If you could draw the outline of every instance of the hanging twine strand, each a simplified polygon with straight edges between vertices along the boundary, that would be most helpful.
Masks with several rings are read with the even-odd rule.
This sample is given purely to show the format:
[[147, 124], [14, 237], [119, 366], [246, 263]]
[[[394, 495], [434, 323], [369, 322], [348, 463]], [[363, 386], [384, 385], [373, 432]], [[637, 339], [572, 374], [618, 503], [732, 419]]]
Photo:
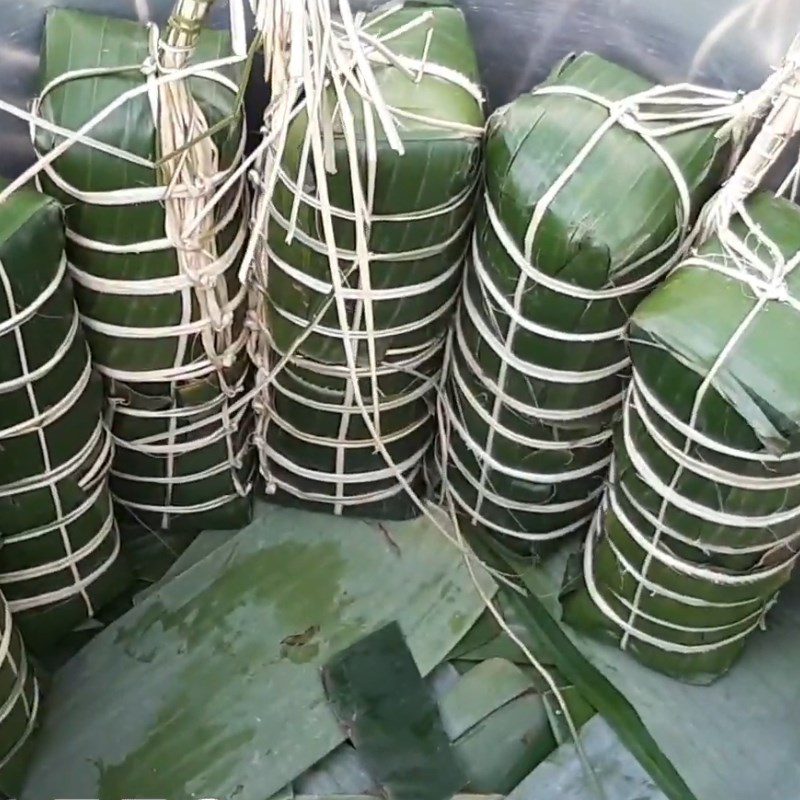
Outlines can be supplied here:
[[[461, 535], [454, 507], [447, 503], [443, 514], [416, 493], [413, 483], [416, 467], [408, 471], [410, 464], [396, 464], [380, 432], [380, 399], [375, 390], [380, 372], [393, 365], [378, 363], [373, 348], [376, 332], [368, 306], [376, 301], [369, 281], [370, 255], [367, 246], [374, 192], [374, 152], [367, 143], [367, 175], [365, 187], [359, 168], [361, 154], [356, 142], [354, 122], [345, 86], [355, 89], [364, 102], [364, 132], [370, 141], [379, 127], [396, 152], [403, 152], [395, 118], [411, 118], [410, 114], [386, 106], [371, 72], [371, 62], [380, 63], [387, 51], [371, 47], [363, 32], [371, 23], [354, 19], [346, 0], [338, 2], [346, 38], [334, 36], [339, 27], [333, 22], [327, 0], [288, 4], [253, 0], [253, 9], [265, 39], [266, 62], [278, 90], [297, 98], [301, 79], [305, 94], [303, 105], [309, 118], [297, 186], [302, 188], [304, 171], [312, 164], [316, 176], [324, 252], [329, 258], [331, 292], [320, 310], [289, 349], [270, 370], [270, 342], [254, 319], [251, 353], [260, 369], [257, 381], [262, 396], [256, 401], [265, 417], [272, 411], [269, 395], [263, 391], [279, 380], [282, 370], [289, 369], [302, 342], [317, 328], [318, 322], [330, 306], [336, 307], [348, 381], [347, 412], [361, 417], [377, 452], [381, 454], [398, 486], [462, 554], [475, 585], [489, 611], [543, 677], [554, 694], [585, 763], [579, 738], [564, 697], [553, 677], [509, 627], [490, 596], [482, 589], [476, 575], [477, 558]], [[246, 257], [246, 268], [258, 274], [252, 281], [256, 303], [267, 285], [268, 269], [274, 268], [267, 241], [271, 191], [280, 176], [280, 164], [291, 114], [285, 112], [291, 106], [280, 93], [269, 120], [280, 128], [267, 127], [265, 133], [277, 146], [265, 147], [258, 183], [262, 192], [255, 205], [250, 261]], [[342, 256], [332, 227], [336, 211], [329, 201], [326, 173], [333, 163], [330, 111], [322, 102], [326, 80], [333, 89], [348, 161], [356, 238], [356, 252]], [[359, 311], [355, 318], [364, 320], [369, 363], [366, 368], [358, 366], [359, 326], [351, 324], [346, 304], [351, 274], [359, 275]], [[420, 72], [428, 68], [427, 54], [431, 37], [426, 37], [425, 52], [417, 65]], [[352, 476], [325, 473], [322, 478], [333, 482], [351, 480]], [[518, 592], [517, 585], [490, 568], [489, 573]], [[370, 401], [362, 392], [361, 381], [366, 376], [372, 388]], [[458, 132], [479, 137], [483, 131], [459, 125]], [[265, 437], [258, 443], [265, 457], [261, 466], [269, 473]], [[393, 15], [401, 5], [388, 7], [381, 17]], [[298, 234], [292, 222], [288, 227], [287, 240]], [[254, 315], [259, 318], [263, 306], [255, 305]], [[417, 24], [426, 22], [426, 14], [420, 14]], [[412, 115], [433, 125], [442, 123]], [[345, 502], [338, 489], [335, 501]], [[303, 499], [317, 499], [303, 493]], [[430, 210], [431, 218], [440, 211]], [[598, 797], [605, 797], [598, 786]]]

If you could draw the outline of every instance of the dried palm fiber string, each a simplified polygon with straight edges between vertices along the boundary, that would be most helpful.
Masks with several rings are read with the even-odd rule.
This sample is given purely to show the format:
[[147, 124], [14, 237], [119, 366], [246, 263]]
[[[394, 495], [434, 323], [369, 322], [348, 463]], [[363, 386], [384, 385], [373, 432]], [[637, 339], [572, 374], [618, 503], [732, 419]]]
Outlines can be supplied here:
[[126, 588], [129, 576], [120, 556], [120, 543], [107, 484], [113, 448], [109, 431], [103, 426], [101, 383], [93, 373], [67, 276], [62, 213], [56, 202], [29, 190], [0, 202], [0, 418], [4, 421], [0, 431], [0, 535], [0, 587], [31, 649], [45, 649]]
[[768, 120], [730, 181], [705, 209], [698, 228], [704, 242], [633, 315], [629, 337], [634, 372], [616, 439], [611, 482], [589, 534], [575, 579], [566, 581], [564, 615], [569, 623], [616, 643], [646, 664], [687, 681], [708, 682], [728, 670], [743, 650], [748, 636], [759, 627], [796, 563], [800, 530], [800, 420], [797, 413], [798, 375], [792, 361], [781, 357], [793, 336], [800, 337], [800, 207], [769, 193], [753, 194], [800, 125], [800, 38], [781, 67], [784, 82]]
[[592, 54], [562, 61], [545, 84], [495, 113], [488, 126], [486, 154], [486, 191], [478, 216], [448, 367], [447, 397], [442, 407], [453, 435], [439, 468], [456, 503], [471, 521], [543, 555], [558, 539], [588, 526], [600, 497], [611, 454], [609, 422], [621, 404], [628, 361], [621, 335], [626, 321], [639, 299], [677, 262], [700, 206], [720, 183], [754, 118], [764, 111], [770, 97], [765, 90], [744, 96], [689, 85], [657, 86]]
[[[284, 502], [298, 502], [343, 513], [399, 518], [419, 512], [395, 477], [396, 465], [418, 492], [422, 490], [422, 462], [434, 436], [433, 405], [446, 329], [456, 296], [477, 180], [483, 116], [475, 62], [463, 16], [447, 2], [420, 7], [398, 4], [355, 19], [343, 10], [341, 23], [332, 18], [326, 2], [307, 7], [262, 6], [255, 11], [271, 52], [282, 52], [281, 36], [306, 43], [295, 31], [304, 29], [309, 43], [271, 62], [271, 86], [285, 86], [271, 124], [284, 126], [282, 134], [265, 152], [256, 177], [260, 200], [254, 211], [253, 328], [251, 354], [263, 376], [303, 337], [301, 345], [258, 400], [257, 440], [267, 489]], [[356, 386], [366, 396], [371, 419], [395, 466], [388, 465], [360, 416]], [[301, 112], [290, 122], [302, 88]]]
[[[72, 11], [53, 11], [48, 14], [43, 61], [43, 89], [33, 108], [32, 136], [39, 155], [40, 185], [67, 204], [68, 255], [79, 307], [96, 366], [105, 379], [110, 423], [117, 448], [111, 486], [124, 520], [153, 529], [198, 530], [204, 527], [237, 527], [249, 518], [253, 463], [249, 448], [250, 415], [246, 404], [231, 408], [247, 388], [245, 293], [236, 276], [246, 234], [245, 181], [242, 176], [218, 199], [215, 191], [241, 163], [246, 135], [240, 119], [231, 117], [239, 87], [224, 71], [244, 59], [241, 53], [221, 58], [230, 41], [224, 34], [199, 32], [209, 2], [179, 2], [163, 40], [157, 29]], [[77, 132], [57, 159], [49, 159], [61, 146], [44, 122]], [[74, 143], [90, 133], [106, 147]]]

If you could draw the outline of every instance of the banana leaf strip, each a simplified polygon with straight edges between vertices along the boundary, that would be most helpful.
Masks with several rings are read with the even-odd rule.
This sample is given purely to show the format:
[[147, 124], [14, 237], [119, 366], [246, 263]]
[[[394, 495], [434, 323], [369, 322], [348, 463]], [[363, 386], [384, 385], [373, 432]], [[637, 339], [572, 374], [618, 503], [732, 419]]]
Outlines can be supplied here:
[[[234, 115], [238, 73], [214, 71], [160, 85], [173, 53], [159, 44], [156, 30], [131, 22], [72, 10], [52, 9], [47, 12], [41, 67], [41, 95], [35, 108], [43, 119], [74, 132], [128, 92], [141, 91], [107, 115], [88, 135], [99, 144], [75, 144], [44, 169], [39, 183], [66, 206], [67, 250], [78, 306], [96, 367], [103, 377], [116, 447], [111, 483], [121, 520], [134, 528], [195, 531], [210, 527], [241, 528], [250, 518], [249, 491], [254, 464], [248, 448], [251, 412], [243, 398], [249, 378], [246, 354], [245, 291], [236, 279], [247, 218], [244, 179], [235, 183], [195, 232], [189, 230], [186, 208], [201, 208], [237, 164], [244, 148], [243, 124]], [[181, 141], [171, 111], [184, 102], [199, 132], [229, 119], [229, 123], [179, 156], [168, 158]], [[229, 34], [203, 31], [188, 67], [230, 54]], [[39, 128], [33, 144], [44, 157], [64, 141], [59, 134]]]
[[[677, 259], [699, 209], [721, 182], [731, 159], [730, 132], [722, 128], [723, 110], [717, 120], [704, 115], [705, 95], [657, 86], [617, 65], [590, 53], [564, 59], [543, 85], [496, 112], [487, 124], [486, 189], [480, 206], [454, 332], [447, 393], [442, 405], [449, 433], [447, 452], [439, 460], [453, 498], [472, 523], [524, 542], [540, 555], [549, 552], [560, 537], [586, 529], [599, 501], [612, 450], [609, 425], [621, 402], [629, 364], [621, 334], [632, 310]], [[695, 123], [671, 126], [671, 102]], [[721, 108], [736, 98], [714, 95]]]
[[335, 655], [322, 667], [322, 679], [329, 705], [382, 794], [391, 800], [447, 800], [467, 782], [452, 748], [433, 697], [421, 676], [397, 623], [391, 623]]
[[[736, 667], [711, 686], [700, 686], [676, 681], [642, 665], [627, 654], [585, 636], [575, 639], [581, 649], [606, 676], [615, 683], [641, 716], [648, 729], [698, 798], [723, 798], [727, 800], [778, 800], [791, 796], [800, 777], [800, 767], [795, 756], [800, 743], [800, 711], [795, 700], [793, 677], [800, 654], [800, 590], [795, 581], [781, 593], [781, 601], [772, 613], [768, 631], [753, 637]], [[760, 754], [758, 769], [748, 759], [755, 742]]]
[[[552, 599], [557, 593], [557, 581], [540, 567], [520, 570], [518, 562], [509, 558], [496, 542], [474, 534], [470, 538], [474, 550], [486, 565], [505, 572], [516, 570], [528, 593], [525, 597], [501, 586], [496, 596], [506, 598], [528, 630], [528, 638], [536, 643], [535, 652], [541, 662], [555, 664], [558, 671], [605, 720], [636, 759], [670, 800], [698, 800], [691, 790], [643, 721], [637, 710], [627, 698], [628, 682], [618, 685], [611, 680], [608, 672], [602, 671], [585, 655], [583, 641], [576, 645], [554, 616]], [[662, 703], [669, 690], [662, 685], [658, 694], [650, 697]], [[562, 561], [554, 558], [554, 562], [560, 567]]]
[[[312, 795], [306, 794], [281, 794], [269, 800], [372, 800], [375, 795], [367, 794], [316, 794]], [[503, 800], [502, 796], [498, 794], [457, 794], [453, 796], [452, 800]]]
[[293, 787], [297, 796], [319, 796], [363, 795], [375, 797], [379, 795], [379, 788], [365, 767], [357, 752], [349, 742], [345, 742], [296, 780]]
[[62, 211], [54, 201], [33, 191], [19, 191], [0, 207], [0, 417], [4, 421], [0, 433], [0, 527], [0, 587], [30, 648], [41, 652], [125, 589], [130, 577], [120, 555], [120, 541], [107, 485], [113, 447], [110, 435], [103, 423], [101, 384], [92, 369], [66, 272]]
[[[567, 583], [564, 604], [567, 622], [615, 643], [647, 665], [684, 680], [707, 683], [725, 673], [740, 656], [750, 636], [761, 627], [778, 591], [792, 575], [800, 543], [800, 373], [785, 356], [785, 343], [800, 336], [800, 271], [790, 269], [768, 297], [761, 288], [760, 278], [739, 268], [729, 245], [714, 236], [635, 311], [629, 334], [635, 377], [616, 436], [614, 468], [609, 492], [576, 571], [577, 582]], [[800, 209], [788, 201], [761, 193], [748, 202], [745, 219], [736, 219], [732, 231], [767, 269], [797, 261], [800, 250]]]
[[[340, 520], [329, 516], [265, 505], [252, 525], [151, 595], [103, 632], [56, 675], [39, 738], [37, 755], [21, 798], [36, 800], [58, 796], [99, 798], [196, 796], [261, 800], [283, 789], [346, 739], [326, 704], [319, 668], [336, 653], [393, 620], [400, 624], [421, 675], [429, 675], [476, 620], [484, 606], [461, 556], [428, 520], [381, 524]], [[486, 593], [494, 593], [491, 578], [479, 570], [478, 577]]]
[[[256, 309], [264, 370], [291, 356], [262, 399], [258, 428], [266, 490], [278, 501], [346, 514], [384, 518], [406, 518], [420, 513], [397, 479], [398, 470], [419, 494], [423, 491], [423, 460], [434, 436], [434, 404], [446, 335], [458, 293], [480, 168], [484, 115], [475, 53], [463, 13], [447, 0], [422, 3], [410, 0], [395, 7], [380, 8], [366, 15], [360, 28], [382, 98], [398, 120], [404, 155], [396, 153], [375, 117], [375, 109], [348, 86], [343, 94], [353, 116], [357, 153], [349, 151], [341, 102], [332, 87], [325, 92], [319, 113], [328, 143], [326, 167], [308, 164], [308, 143], [313, 131], [307, 105], [291, 124], [269, 207], [265, 243], [255, 271]], [[323, 226], [319, 182], [324, 176], [329, 193], [348, 332], [339, 314]], [[355, 183], [369, 195], [368, 255], [356, 253]], [[378, 450], [362, 413], [372, 418], [394, 466]], [[345, 354], [345, 337], [352, 341], [355, 356], [352, 374]], [[296, 202], [296, 227], [290, 242], [286, 240]]]
[[[754, 635], [736, 667], [711, 686], [699, 686], [675, 680], [645, 666], [622, 651], [558, 621], [562, 615], [558, 595], [567, 557], [579, 543], [566, 540], [560, 551], [541, 565], [520, 569], [514, 560], [498, 556], [497, 543], [489, 550], [484, 539], [471, 541], [485, 562], [499, 570], [517, 569], [536, 604], [509, 593], [509, 601], [534, 614], [528, 620], [533, 635], [541, 635], [543, 643], [534, 651], [541, 660], [557, 660], [560, 669], [601, 714], [670, 800], [691, 798], [735, 800], [781, 800], [792, 795], [800, 777], [800, 764], [794, 755], [800, 747], [800, 708], [795, 701], [795, 674], [800, 652], [800, 583], [792, 580], [782, 591], [765, 633]], [[758, 742], [759, 768], [752, 768], [753, 742]], [[556, 657], [543, 654], [546, 646]]]

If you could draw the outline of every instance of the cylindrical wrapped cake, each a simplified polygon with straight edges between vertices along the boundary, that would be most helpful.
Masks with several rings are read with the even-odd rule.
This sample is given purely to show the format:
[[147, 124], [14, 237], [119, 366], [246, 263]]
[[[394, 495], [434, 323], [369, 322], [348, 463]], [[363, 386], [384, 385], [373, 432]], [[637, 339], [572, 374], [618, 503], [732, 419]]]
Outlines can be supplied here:
[[800, 374], [791, 355], [800, 333], [800, 207], [767, 193], [754, 196], [723, 236], [712, 237], [635, 311], [629, 334], [634, 378], [616, 435], [614, 465], [608, 492], [563, 600], [568, 623], [615, 642], [648, 665], [685, 680], [704, 683], [724, 673], [741, 653], [748, 636], [760, 626], [779, 589], [790, 578], [800, 545]]
[[551, 542], [588, 526], [597, 504], [611, 457], [610, 424], [621, 403], [630, 364], [621, 334], [632, 310], [675, 262], [701, 206], [720, 183], [730, 163], [733, 127], [721, 128], [735, 110], [735, 95], [689, 87], [658, 87], [623, 68], [589, 53], [562, 61], [543, 85], [496, 112], [489, 121], [486, 148], [486, 184], [468, 263], [463, 297], [455, 326], [444, 411], [449, 438], [442, 466], [453, 500], [472, 522], [543, 552]]
[[[344, 514], [393, 518], [419, 513], [405, 489], [421, 491], [423, 459], [433, 439], [435, 399], [445, 340], [457, 299], [478, 180], [484, 119], [474, 50], [463, 14], [446, 0], [422, 4], [409, 2], [376, 10], [355, 23], [356, 46], [340, 24], [330, 48], [338, 48], [342, 62], [369, 60], [362, 73], [375, 79], [371, 100], [347, 83], [336, 65], [324, 64], [331, 81], [313, 103], [307, 94], [294, 121], [289, 124], [281, 156], [275, 140], [266, 151], [260, 182], [264, 215], [255, 221], [263, 238], [254, 273], [254, 355], [260, 368], [259, 380], [274, 374], [259, 398], [258, 442], [267, 490], [280, 500]], [[399, 142], [392, 141], [379, 119], [383, 107], [396, 119]], [[269, 174], [274, 174], [274, 193], [270, 194]]]
[[[180, 531], [239, 527], [249, 519], [252, 463], [249, 447], [248, 367], [245, 346], [245, 292], [236, 275], [247, 230], [244, 176], [214, 198], [242, 158], [245, 131], [235, 108], [238, 70], [222, 62], [230, 52], [230, 34], [200, 30], [200, 21], [179, 16], [183, 6], [201, 13], [207, 4], [191, 2], [180, 5], [164, 38], [151, 26], [69, 10], [50, 10], [46, 18], [38, 115], [68, 131], [78, 131], [98, 114], [106, 116], [87, 133], [91, 141], [73, 144], [44, 168], [40, 186], [66, 206], [67, 250], [78, 306], [97, 370], [103, 375], [116, 447], [111, 486], [123, 522], [149, 529]], [[55, 152], [64, 140], [50, 127], [37, 130], [35, 144], [40, 157]]]
[[56, 201], [23, 189], [0, 204], [0, 466], [0, 588], [33, 650], [50, 645], [127, 587], [129, 575], [120, 558], [120, 541], [107, 486], [113, 451], [111, 436], [103, 423], [101, 385], [92, 368], [71, 291], [65, 256], [62, 212]]

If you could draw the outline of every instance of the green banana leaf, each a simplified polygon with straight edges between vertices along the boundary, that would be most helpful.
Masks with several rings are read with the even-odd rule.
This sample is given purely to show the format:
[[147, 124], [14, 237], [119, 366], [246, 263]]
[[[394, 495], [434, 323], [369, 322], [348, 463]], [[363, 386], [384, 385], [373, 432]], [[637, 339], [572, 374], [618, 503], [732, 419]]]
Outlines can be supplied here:
[[40, 692], [33, 668], [28, 659], [22, 639], [12, 620], [12, 616], [6, 600], [0, 594], [0, 612], [3, 616], [0, 637], [2, 648], [0, 652], [0, 791], [6, 796], [15, 797], [20, 790], [31, 751], [31, 737], [38, 720]]
[[[643, 665], [616, 647], [610, 647], [595, 636], [567, 627], [561, 628], [589, 663], [617, 688], [642, 719], [643, 724], [699, 800], [778, 800], [792, 796], [800, 776], [800, 765], [794, 755], [800, 747], [800, 710], [795, 700], [794, 676], [800, 652], [800, 584], [792, 580], [780, 594], [780, 601], [769, 617], [766, 631], [754, 634], [735, 669], [729, 671], [713, 684], [701, 686], [677, 681]], [[556, 558], [546, 566], [552, 586], [558, 585], [564, 559]], [[759, 766], [754, 770], [752, 758], [755, 747], [759, 754]], [[662, 787], [669, 798], [684, 797]], [[623, 730], [612, 724], [621, 739]]]
[[[337, 791], [317, 793], [297, 792], [290, 788], [286, 788], [268, 800], [373, 800], [375, 794], [371, 792], [346, 793]], [[452, 800], [503, 800], [502, 796], [498, 795], [457, 794], [452, 797]], [[419, 2], [424, 2], [424, 0], [419, 0]]]
[[379, 788], [364, 766], [362, 761], [354, 748], [349, 742], [345, 742], [301, 776], [293, 783], [296, 796], [318, 796], [365, 795], [374, 797], [379, 794]]
[[0, 408], [2, 457], [0, 461], [0, 587], [30, 648], [41, 652], [124, 590], [130, 578], [119, 552], [119, 534], [113, 518], [107, 480], [112, 448], [110, 437], [102, 422], [102, 399], [99, 379], [93, 374], [65, 269], [62, 211], [54, 201], [33, 191], [19, 191], [0, 207]]
[[[54, 171], [42, 173], [41, 186], [66, 206], [67, 250], [75, 283], [76, 297], [96, 366], [104, 377], [116, 447], [111, 486], [123, 522], [148, 529], [199, 530], [210, 527], [240, 528], [250, 519], [250, 503], [245, 495], [254, 463], [247, 447], [250, 411], [233, 400], [245, 390], [248, 367], [244, 351], [223, 373], [232, 395], [228, 397], [214, 368], [201, 366], [206, 357], [201, 337], [163, 329], [204, 319], [193, 290], [151, 285], [149, 295], [133, 294], [125, 284], [112, 286], [103, 280], [143, 282], [180, 276], [175, 249], [165, 239], [165, 208], [160, 200], [124, 204], [111, 192], [159, 186], [159, 170], [77, 143], [55, 161]], [[124, 92], [147, 84], [150, 32], [136, 23], [72, 10], [52, 9], [47, 14], [41, 65], [41, 88], [64, 75], [68, 76], [42, 97], [40, 116], [69, 130], [77, 130]], [[144, 93], [113, 112], [90, 134], [94, 139], [155, 163], [161, 155], [149, 96]], [[189, 78], [190, 91], [211, 125], [227, 120], [234, 112], [235, 92], [209, 79]], [[219, 254], [240, 246], [244, 233], [245, 204], [234, 186], [215, 212], [219, 228], [215, 241]], [[234, 119], [213, 137], [219, 152], [219, 170], [225, 170], [235, 161], [242, 134], [241, 120]], [[230, 35], [217, 32], [203, 32], [193, 62], [208, 61], [230, 53]], [[147, 372], [186, 368], [197, 364], [198, 377], [154, 382]], [[233, 299], [238, 291], [238, 255], [219, 281]], [[62, 142], [59, 135], [40, 129], [34, 143], [43, 156]], [[243, 329], [245, 308], [241, 302], [232, 313], [230, 331], [234, 340]], [[168, 451], [176, 446], [186, 448], [176, 455]], [[138, 244], [161, 241], [157, 248]]]
[[[587, 580], [591, 580], [616, 618], [637, 628], [624, 642], [625, 649], [644, 663], [680, 679], [708, 683], [731, 668], [794, 569], [800, 516], [800, 457], [793, 456], [800, 448], [800, 372], [785, 358], [784, 343], [800, 335], [800, 314], [787, 303], [770, 299], [759, 312], [753, 292], [738, 279], [689, 260], [637, 309], [631, 321], [630, 339], [635, 379], [615, 441], [615, 465], [601, 529], [587, 557], [574, 565], [575, 582], [567, 582], [564, 604], [566, 620], [609, 641], [623, 643], [622, 627], [587, 594]], [[748, 203], [748, 214], [788, 260], [800, 251], [800, 207], [763, 193]], [[709, 389], [697, 404], [698, 391], [733, 334], [752, 316], [736, 344], [714, 372]], [[699, 250], [700, 257], [726, 266], [729, 260], [718, 238], [713, 238]], [[689, 442], [679, 426], [692, 424], [708, 439], [708, 443]], [[800, 276], [794, 271], [787, 278], [788, 292], [800, 298]], [[770, 253], [756, 242], [752, 245], [759, 257], [770, 264]], [[733, 231], [743, 237], [744, 225], [738, 219]], [[742, 489], [742, 477], [756, 482]], [[677, 457], [693, 459], [683, 467]], [[645, 545], [658, 552], [649, 556]]]
[[[567, 540], [561, 550], [543, 564], [518, 570], [532, 597], [525, 600], [510, 592], [509, 601], [520, 605], [520, 618], [527, 618], [531, 635], [539, 640], [537, 655], [557, 661], [560, 669], [594, 706], [670, 800], [782, 800], [793, 795], [800, 776], [800, 764], [795, 755], [800, 747], [800, 708], [796, 702], [794, 676], [800, 653], [800, 583], [792, 580], [781, 593], [780, 601], [768, 619], [767, 631], [755, 634], [737, 666], [710, 686], [700, 686], [675, 680], [645, 666], [622, 651], [559, 621], [563, 612], [557, 597], [567, 558], [580, 543]], [[497, 558], [480, 540], [475, 545], [486, 563], [505, 572], [515, 568], [513, 561]], [[753, 768], [754, 747], [759, 755], [759, 767]]]
[[[620, 741], [613, 731], [600, 716], [589, 722], [581, 733], [581, 746], [598, 779], [606, 800], [668, 800]], [[509, 794], [507, 800], [593, 800], [597, 795], [597, 789], [588, 783], [574, 744], [569, 743], [564, 745], [536, 769]]]
[[228, 541], [236, 533], [229, 531], [205, 531], [192, 539], [191, 543], [174, 559], [166, 571], [151, 583], [137, 592], [133, 598], [133, 604], [141, 602], [144, 598], [157, 591], [166, 583], [184, 572]]
[[537, 764], [555, 750], [556, 744], [544, 702], [530, 677], [512, 662], [492, 658], [477, 665], [463, 676], [455, 687], [440, 699], [440, 708], [445, 727], [452, 741], [456, 757], [468, 779], [463, 788], [476, 793], [495, 793], [506, 795]]
[[467, 782], [446, 733], [435, 700], [422, 678], [397, 623], [391, 623], [333, 656], [322, 668], [322, 679], [329, 705], [382, 794], [391, 800], [447, 800]]
[[[625, 124], [611, 125], [573, 171], [569, 170], [610, 116], [607, 108], [581, 95], [552, 93], [560, 90], [590, 92], [613, 103], [652, 87], [648, 81], [593, 54], [565, 58], [539, 90], [521, 97], [492, 115], [487, 128], [485, 198], [478, 210], [472, 252], [468, 263], [464, 295], [456, 320], [446, 411], [451, 433], [445, 468], [451, 493], [470, 520], [504, 536], [520, 539], [541, 555], [552, 549], [554, 539], [587, 528], [596, 507], [611, 454], [609, 423], [619, 407], [627, 371], [627, 355], [621, 332], [630, 314], [658, 278], [665, 263], [674, 257], [696, 214], [721, 181], [730, 157], [729, 136], [715, 122], [657, 138], [686, 181], [691, 208], [683, 211], [677, 182], [653, 147]], [[554, 188], [558, 188], [530, 242], [530, 259], [523, 253], [530, 222]], [[625, 289], [623, 296], [584, 298], [570, 294]], [[530, 269], [523, 270], [509, 253], [515, 247]]]
[[[334, 654], [390, 621], [399, 621], [421, 674], [429, 674], [480, 615], [483, 605], [459, 553], [427, 519], [395, 524], [356, 522], [266, 505], [250, 526], [148, 598], [98, 636], [55, 676], [34, 762], [22, 797], [33, 800], [63, 796], [101, 798], [164, 796], [235, 797], [239, 800], [263, 800], [286, 786], [344, 741], [345, 737], [327, 706], [318, 668]], [[487, 593], [493, 592], [491, 578], [480, 570], [477, 575]]]
[[[543, 696], [531, 676], [508, 660], [488, 659], [460, 675], [447, 660], [426, 680], [437, 701], [441, 718], [457, 759], [465, 776], [464, 788], [475, 793], [505, 793], [510, 791], [544, 759], [554, 751], [559, 741], [552, 727]], [[369, 774], [358, 752], [346, 742], [296, 781], [294, 787], [296, 795], [379, 795], [380, 787]], [[579, 727], [594, 713], [573, 715]]]
[[[527, 640], [533, 643], [533, 651], [544, 665], [555, 664], [559, 674], [563, 675], [581, 695], [577, 713], [587, 702], [603, 716], [635, 758], [671, 800], [697, 800], [683, 778], [626, 695], [630, 687], [614, 670], [604, 670], [595, 664], [594, 654], [582, 637], [569, 635], [557, 621], [563, 612], [558, 599], [558, 585], [563, 574], [566, 558], [575, 543], [567, 540], [553, 557], [541, 565], [528, 566], [520, 563], [518, 558], [508, 554], [498, 543], [480, 536], [473, 531], [469, 534], [473, 548], [485, 564], [509, 574], [516, 572], [527, 593], [527, 597], [502, 587], [495, 596], [505, 596], [508, 604], [514, 607], [519, 623], [527, 629]], [[662, 684], [659, 695], [648, 698], [662, 701], [670, 692]], [[585, 763], [581, 768], [588, 772]]]
[[[348, 371], [336, 307], [330, 300], [332, 292], [328, 258], [321, 227], [316, 177], [309, 168], [301, 182], [301, 157], [308, 128], [308, 117], [302, 112], [290, 127], [280, 175], [272, 198], [265, 258], [269, 265], [262, 290], [264, 335], [269, 337], [274, 362], [289, 350], [314, 322], [313, 329], [273, 384], [264, 417], [265, 484], [276, 500], [340, 513], [383, 518], [403, 518], [419, 514], [379, 451], [352, 395], [355, 379], [371, 416], [380, 416], [380, 436], [392, 458], [416, 491], [423, 491], [422, 460], [434, 434], [433, 405], [446, 333], [458, 291], [480, 166], [483, 119], [482, 103], [467, 87], [479, 81], [475, 52], [463, 14], [447, 0], [423, 3], [408, 0], [398, 9], [381, 8], [366, 15], [363, 26], [370, 36], [383, 38], [395, 56], [426, 61], [431, 69], [408, 72], [393, 63], [373, 63], [376, 80], [386, 103], [397, 111], [404, 156], [392, 150], [377, 120], [374, 215], [369, 231], [369, 276], [372, 292], [383, 292], [371, 301], [374, 316], [377, 377], [373, 388], [366, 342], [364, 300], [354, 296], [346, 300], [349, 328], [358, 332], [357, 373], [352, 379]], [[348, 289], [364, 288], [354, 262], [355, 237], [349, 158], [333, 89], [325, 100], [332, 132], [333, 166], [325, 176], [330, 192], [340, 269]], [[362, 101], [352, 89], [347, 90], [357, 129], [361, 181], [368, 186], [368, 128]], [[287, 242], [287, 231], [295, 199], [295, 188], [303, 182], [294, 240]], [[423, 116], [461, 125], [464, 130], [453, 130], [426, 122]]]

